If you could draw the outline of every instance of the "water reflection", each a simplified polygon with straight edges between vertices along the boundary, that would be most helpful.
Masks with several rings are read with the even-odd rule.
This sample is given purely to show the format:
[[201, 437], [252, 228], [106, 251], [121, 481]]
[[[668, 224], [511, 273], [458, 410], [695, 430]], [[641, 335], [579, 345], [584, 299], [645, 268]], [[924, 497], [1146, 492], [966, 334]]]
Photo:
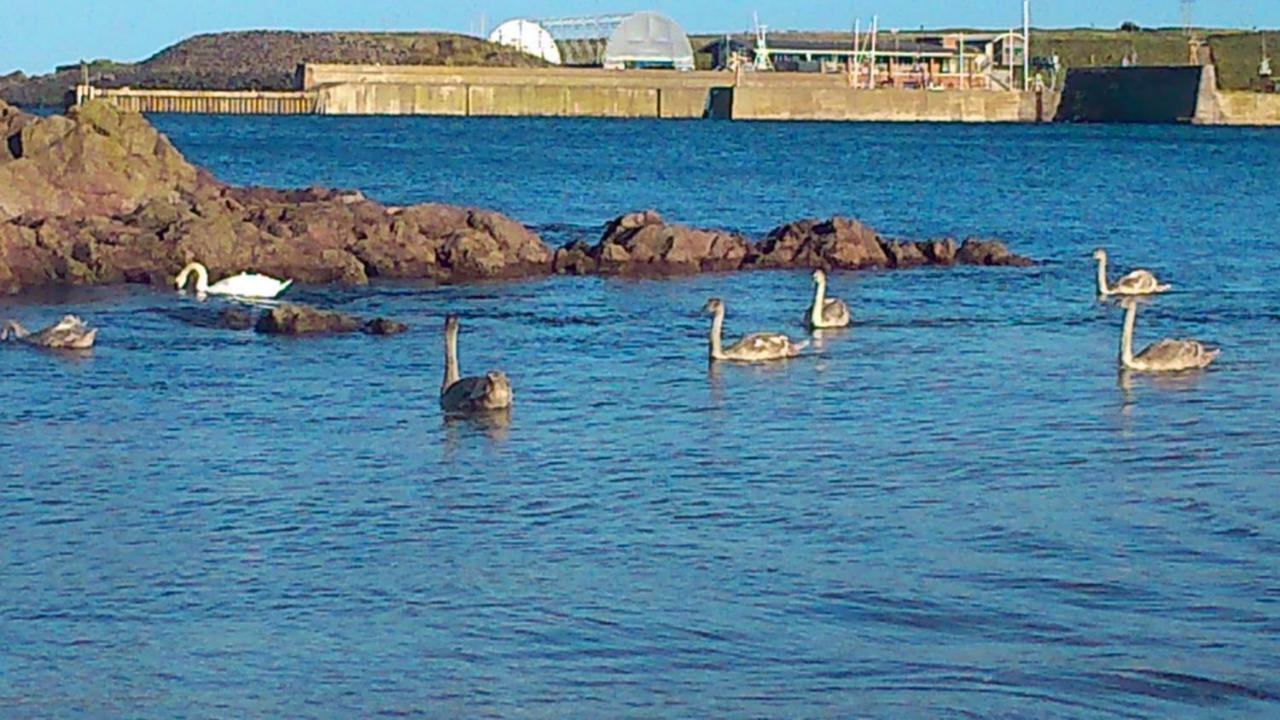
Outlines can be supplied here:
[[822, 352], [844, 336], [851, 334], [851, 328], [839, 328], [837, 329], [816, 329], [811, 332], [811, 343], [813, 351]]
[[445, 433], [445, 450], [456, 450], [461, 442], [467, 438], [482, 435], [493, 441], [500, 442], [508, 440], [512, 417], [512, 408], [471, 415], [443, 415], [442, 420]]

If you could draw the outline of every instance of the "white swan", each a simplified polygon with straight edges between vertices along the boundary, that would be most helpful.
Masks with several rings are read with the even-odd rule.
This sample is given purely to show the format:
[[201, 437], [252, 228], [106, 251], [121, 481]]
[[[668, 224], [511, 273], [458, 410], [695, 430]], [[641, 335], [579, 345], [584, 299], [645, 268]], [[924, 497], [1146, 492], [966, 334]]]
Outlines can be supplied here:
[[1171, 287], [1167, 284], [1161, 284], [1151, 272], [1144, 269], [1135, 270], [1122, 277], [1113, 285], [1109, 285], [1107, 277], [1107, 254], [1104, 249], [1098, 248], [1093, 252], [1093, 257], [1097, 262], [1097, 291], [1100, 296], [1105, 297], [1111, 295], [1142, 295], [1167, 292]]
[[512, 405], [513, 395], [509, 380], [503, 372], [491, 371], [482, 376], [460, 378], [457, 357], [457, 340], [459, 329], [459, 321], [457, 315], [448, 315], [445, 325], [445, 371], [440, 393], [440, 404], [445, 413], [466, 414], [505, 410]]
[[1135, 357], [1132, 349], [1133, 335], [1137, 310], [1137, 301], [1132, 298], [1126, 298], [1121, 301], [1126, 311], [1120, 344], [1119, 361], [1122, 369], [1143, 372], [1173, 372], [1208, 367], [1218, 356], [1221, 350], [1217, 349], [1208, 350], [1201, 342], [1189, 339], [1164, 339], [1150, 345]]
[[280, 280], [266, 275], [245, 272], [225, 278], [209, 286], [209, 277], [207, 268], [199, 262], [193, 262], [184, 267], [175, 280], [176, 289], [180, 290], [184, 288], [191, 273], [196, 273], [196, 290], [198, 294], [229, 295], [250, 298], [275, 298], [292, 284], [292, 280]]
[[14, 320], [7, 321], [0, 329], [0, 341], [12, 338], [29, 345], [56, 350], [86, 350], [93, 346], [96, 336], [97, 330], [88, 326], [81, 318], [73, 315], [66, 315], [55, 324], [33, 334]]
[[704, 307], [702, 311], [714, 314], [709, 341], [709, 356], [711, 361], [727, 360], [745, 362], [757, 362], [784, 359], [797, 356], [804, 348], [808, 346], [808, 342], [795, 343], [782, 333], [756, 333], [748, 335], [727, 347], [722, 347], [722, 330], [725, 313], [724, 303], [719, 298], [711, 298]]
[[826, 275], [822, 269], [815, 269], [812, 274], [815, 285], [815, 293], [813, 302], [808, 312], [807, 323], [811, 329], [840, 328], [848, 326], [851, 319], [849, 310], [846, 304], [840, 299], [826, 297]]

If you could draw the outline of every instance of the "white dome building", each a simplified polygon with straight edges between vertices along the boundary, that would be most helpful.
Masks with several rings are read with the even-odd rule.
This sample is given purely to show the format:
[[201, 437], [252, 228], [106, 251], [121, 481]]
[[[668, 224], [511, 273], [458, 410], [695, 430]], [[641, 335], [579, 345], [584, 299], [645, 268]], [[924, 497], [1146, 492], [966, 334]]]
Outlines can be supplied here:
[[558, 65], [562, 64], [562, 59], [554, 38], [538, 21], [526, 19], [512, 19], [502, 23], [491, 32], [488, 41], [518, 49], [528, 54], [539, 57], [552, 64]]
[[608, 69], [647, 68], [670, 68], [680, 70], [693, 70], [694, 56], [690, 42], [684, 30], [671, 18], [655, 12], [638, 12], [628, 14], [542, 19], [514, 19], [503, 22], [489, 36], [490, 41], [516, 48], [557, 65], [604, 67]]

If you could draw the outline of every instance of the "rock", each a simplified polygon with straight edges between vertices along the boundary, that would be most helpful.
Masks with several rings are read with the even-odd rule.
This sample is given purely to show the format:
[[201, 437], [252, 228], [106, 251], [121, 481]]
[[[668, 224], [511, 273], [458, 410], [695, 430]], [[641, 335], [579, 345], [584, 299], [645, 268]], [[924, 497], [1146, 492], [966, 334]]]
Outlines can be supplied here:
[[383, 336], [400, 334], [407, 331], [408, 327], [406, 324], [393, 320], [385, 318], [376, 318], [365, 323], [362, 329], [366, 334]]
[[371, 201], [356, 190], [240, 188], [225, 185], [190, 164], [138, 114], [124, 112], [98, 100], [69, 111], [67, 115], [37, 118], [0, 104], [0, 132], [5, 132], [0, 167], [0, 293], [43, 284], [140, 282], [167, 284], [186, 262], [200, 260], [215, 278], [249, 270], [309, 283], [363, 284], [376, 277], [452, 281], [547, 274], [552, 268], [552, 254], [539, 237], [519, 223], [493, 211], [430, 204], [393, 209]]
[[825, 221], [807, 219], [781, 226], [771, 231], [748, 261], [753, 266], [764, 268], [800, 267], [854, 269], [889, 266], [890, 262], [875, 231], [852, 219], [834, 217]]
[[258, 333], [297, 336], [308, 335], [349, 333], [361, 330], [362, 324], [357, 318], [344, 314], [300, 305], [286, 304], [278, 306], [263, 314], [256, 323], [255, 329]]
[[1026, 267], [1035, 265], [1034, 261], [1011, 253], [1002, 242], [994, 240], [980, 240], [975, 238], [965, 239], [956, 254], [956, 261], [962, 264], [989, 266], [1003, 266]]
[[924, 265], [929, 263], [919, 244], [911, 242], [882, 242], [881, 246], [889, 262], [890, 267], [902, 269]]
[[175, 200], [184, 192], [196, 189], [197, 172], [165, 138], [136, 113], [125, 113], [104, 102], [91, 102], [68, 111], [67, 116], [53, 116], [24, 121], [9, 120], [6, 124], [20, 124], [20, 129], [6, 137], [9, 159], [0, 163], [0, 221], [22, 215], [31, 218], [71, 216], [128, 214], [145, 201], [160, 198]]
[[248, 330], [254, 327], [255, 323], [252, 313], [246, 309], [237, 307], [230, 307], [225, 309], [219, 314], [218, 321], [218, 326], [226, 329], [239, 331]]
[[556, 250], [553, 260], [553, 270], [556, 274], [583, 275], [595, 273], [599, 265], [591, 254], [591, 247], [582, 241], [574, 241]]
[[678, 274], [739, 269], [751, 250], [751, 244], [744, 237], [723, 231], [697, 229], [684, 226], [667, 224], [656, 211], [648, 210], [622, 215], [608, 223], [601, 241], [593, 248], [577, 242], [560, 250], [555, 261], [555, 272], [566, 272], [568, 268], [611, 274], [648, 275]]
[[956, 261], [956, 242], [952, 239], [948, 239], [919, 242], [918, 246], [929, 263], [937, 265], [953, 265]]

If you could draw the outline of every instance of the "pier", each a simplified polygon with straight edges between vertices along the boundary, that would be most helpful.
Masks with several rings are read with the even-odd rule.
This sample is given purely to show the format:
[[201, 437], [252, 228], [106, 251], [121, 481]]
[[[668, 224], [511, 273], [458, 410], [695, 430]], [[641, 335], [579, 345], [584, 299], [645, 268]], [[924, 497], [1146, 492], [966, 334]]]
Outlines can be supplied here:
[[316, 113], [315, 93], [303, 91], [221, 91], [119, 88], [100, 88], [90, 85], [80, 84], [75, 91], [77, 105], [94, 98], [104, 99], [124, 110], [143, 113], [298, 115]]

